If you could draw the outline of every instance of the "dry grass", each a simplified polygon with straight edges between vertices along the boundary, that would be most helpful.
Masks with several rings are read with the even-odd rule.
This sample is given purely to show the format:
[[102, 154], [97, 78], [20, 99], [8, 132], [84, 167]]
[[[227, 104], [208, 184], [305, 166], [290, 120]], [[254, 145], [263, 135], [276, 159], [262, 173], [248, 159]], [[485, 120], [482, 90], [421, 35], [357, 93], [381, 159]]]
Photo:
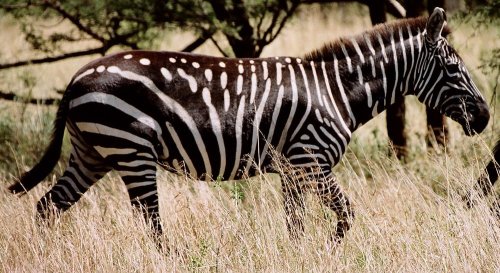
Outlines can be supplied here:
[[[174, 251], [164, 254], [148, 236], [147, 228], [138, 214], [131, 210], [125, 188], [116, 174], [110, 174], [93, 188], [52, 227], [39, 226], [35, 220], [35, 203], [57, 178], [53, 175], [22, 199], [12, 196], [5, 189], [17, 172], [28, 167], [26, 163], [39, 156], [39, 151], [32, 151], [11, 139], [2, 144], [0, 158], [13, 166], [0, 171], [0, 272], [167, 272], [171, 271], [260, 272], [357, 272], [361, 271], [378, 272], [500, 272], [500, 223], [489, 209], [494, 203], [494, 198], [483, 200], [472, 210], [465, 209], [460, 197], [472, 184], [485, 162], [492, 137], [499, 133], [490, 127], [483, 136], [466, 138], [455, 125], [451, 132], [452, 141], [449, 154], [425, 154], [423, 110], [413, 100], [408, 115], [411, 124], [408, 129], [412, 146], [410, 161], [404, 165], [386, 155], [383, 115], [358, 131], [345, 158], [335, 169], [341, 184], [354, 203], [357, 215], [354, 226], [340, 246], [327, 247], [327, 234], [334, 226], [334, 216], [322, 208], [312, 196], [308, 199], [306, 213], [306, 236], [299, 242], [290, 241], [286, 229], [279, 182], [277, 175], [266, 175], [238, 183], [230, 182], [213, 183], [197, 182], [163, 172], [159, 173], [162, 220], [166, 233], [162, 241]], [[341, 20], [352, 18], [332, 11], [331, 20], [305, 13], [288, 28], [280, 39], [265, 51], [265, 55], [300, 55], [339, 35], [351, 33], [369, 27], [369, 20], [354, 24]], [[31, 74], [37, 83], [31, 87], [38, 97], [52, 96], [54, 88], [63, 88], [75, 71], [90, 58], [83, 58], [50, 65], [28, 67], [0, 73], [0, 89], [20, 91], [27, 87], [19, 81], [20, 75]], [[14, 129], [16, 138], [36, 144], [47, 140], [47, 109], [42, 107], [25, 107], [0, 101], [0, 130]], [[475, 47], [466, 41], [474, 31], [470, 26], [455, 32], [455, 40], [460, 43], [459, 50], [487, 95], [491, 99], [491, 87], [495, 80], [476, 69], [482, 54], [499, 43], [498, 39]], [[10, 40], [1, 47], [1, 60], [14, 60], [26, 47], [18, 37], [19, 33], [13, 26], [2, 20], [0, 25]], [[162, 49], [178, 49], [190, 41], [188, 34], [179, 34], [158, 44]], [[473, 37], [482, 41], [491, 41], [491, 36], [484, 32]], [[214, 53], [214, 49], [207, 45], [198, 51], [202, 53]], [[56, 169], [59, 174], [64, 166], [64, 162]], [[5, 120], [12, 120], [7, 127]]]

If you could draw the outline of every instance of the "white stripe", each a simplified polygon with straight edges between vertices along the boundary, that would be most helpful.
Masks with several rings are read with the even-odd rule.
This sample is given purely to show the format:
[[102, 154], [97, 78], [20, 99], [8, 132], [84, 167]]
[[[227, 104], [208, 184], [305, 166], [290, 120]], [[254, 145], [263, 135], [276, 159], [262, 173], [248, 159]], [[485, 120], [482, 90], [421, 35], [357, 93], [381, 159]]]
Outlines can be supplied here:
[[266, 80], [267, 80], [268, 76], [268, 73], [267, 62], [265, 61], [262, 62], [263, 72], [263, 79]]
[[204, 161], [205, 169], [211, 170], [210, 162], [207, 153], [205, 145], [200, 134], [198, 130], [195, 122], [189, 113], [178, 103], [164, 93], [154, 84], [152, 80], [144, 76], [128, 71], [118, 71], [119, 75], [130, 80], [138, 81], [148, 88], [158, 96], [164, 103], [165, 107], [169, 108], [170, 112], [177, 114], [190, 130], [195, 140], [195, 141]]
[[314, 154], [308, 153], [306, 154], [297, 154], [293, 155], [288, 158], [290, 161], [300, 159], [306, 158], [311, 159], [320, 159], [324, 161], [328, 161], [327, 160], [324, 155], [320, 154]]
[[279, 115], [282, 103], [282, 101], [284, 93], [284, 87], [281, 85], [278, 92], [275, 105], [272, 116], [271, 124], [270, 125], [269, 130], [266, 141], [262, 150], [259, 162], [258, 161], [259, 165], [260, 166], [264, 160], [267, 153], [268, 147], [271, 143], [274, 134], [274, 130], [276, 126], [277, 119]]
[[290, 140], [294, 140], [293, 139], [297, 134], [302, 127], [310, 112], [312, 104], [310, 91], [309, 86], [309, 84], [306, 72], [302, 64], [300, 63], [299, 62], [299, 67], [301, 71], [303, 79], [303, 83], [305, 86], [306, 91], [307, 95], [307, 103], [306, 110], [303, 116], [300, 121], [295, 128], [295, 129], [290, 138]]
[[188, 168], [189, 172], [192, 177], [196, 178], [198, 177], [197, 172], [188, 154], [184, 148], [180, 139], [173, 126], [168, 122], [166, 122], [166, 126], [176, 146], [184, 161]]
[[237, 80], [237, 94], [240, 95], [242, 91], [243, 85], [243, 77], [242, 75], [238, 75]]
[[276, 62], [276, 77], [277, 85], [281, 84], [282, 78], [282, 64], [278, 62], [277, 64]]
[[351, 40], [352, 44], [353, 44], [356, 51], [362, 63], [365, 63], [365, 59], [359, 46], [359, 45], [356, 40], [352, 39]]
[[119, 175], [122, 177], [126, 176], [133, 177], [138, 177], [150, 175], [156, 176], [156, 170], [154, 169], [145, 169], [147, 170], [137, 171], [126, 171], [122, 170], [118, 171]]
[[297, 142], [293, 144], [292, 144], [287, 151], [287, 153], [291, 153], [289, 152], [294, 149], [309, 150], [316, 150], [320, 149], [320, 147], [316, 145], [312, 144], [306, 144], [298, 142]]
[[105, 93], [95, 92], [91, 92], [93, 93], [88, 93], [75, 99], [70, 102], [70, 108], [74, 108], [81, 105], [94, 102], [103, 104], [114, 107], [116, 109], [134, 118], [138, 121], [152, 129], [156, 132], [158, 140], [162, 146], [164, 158], [168, 158], [169, 154], [168, 148], [163, 139], [162, 135], [163, 133], [161, 127], [156, 120], [151, 117], [128, 103], [113, 95]]
[[335, 137], [331, 134], [322, 126], [319, 127], [321, 132], [332, 142], [339, 148], [337, 149], [341, 149], [342, 147], [341, 145]]
[[374, 50], [372, 43], [371, 45], [370, 37], [367, 37], [367, 35], [363, 35], [366, 43], [371, 53], [371, 55], [375, 56], [376, 54], [375, 48]]
[[348, 67], [348, 71], [351, 73], [353, 72], [352, 63], [351, 65], [351, 60], [350, 56], [349, 56], [344, 44], [342, 42], [341, 44], [341, 48], [347, 62]]
[[312, 124], [309, 124], [307, 127], [308, 130], [312, 133], [314, 138], [316, 139], [319, 144], [325, 148], [328, 148], [328, 146], [326, 142], [321, 139], [321, 137], [320, 137]]
[[384, 59], [385, 62], [388, 63], [388, 60], [385, 49], [385, 44], [384, 46], [383, 40], [380, 34], [380, 33], [377, 32], [377, 36], [381, 49]]
[[361, 86], [362, 85], [364, 81], [363, 78], [363, 76], [361, 68], [358, 64], [357, 66], [358, 81]]
[[292, 103], [290, 111], [288, 117], [287, 122], [286, 122], [281, 134], [280, 140], [277, 147], [277, 152], [281, 152], [288, 136], [288, 132], [289, 130], [297, 108], [298, 100], [298, 92], [297, 88], [295, 72], [292, 65], [288, 65], [289, 70], [290, 74], [290, 79], [292, 91]]
[[395, 96], [396, 92], [397, 84], [399, 81], [398, 77], [399, 75], [398, 67], [397, 54], [395, 43], [395, 41], [393, 36], [392, 33], [390, 38], [391, 42], [391, 45], [393, 54], [394, 62], [393, 62], [395, 70], [395, 74], [394, 85], [393, 90], [391, 94], [390, 105], [394, 104], [395, 100]]
[[313, 74], [313, 76], [315, 81], [316, 89], [318, 100], [319, 101], [321, 106], [323, 106], [323, 102], [321, 98], [320, 88], [319, 86], [319, 82], [316, 71], [315, 64], [312, 60], [310, 63]]
[[[341, 81], [338, 66], [338, 61], [336, 57], [334, 55], [334, 70], [336, 77], [336, 82], [338, 87], [344, 104], [348, 112], [352, 122], [353, 128], [355, 128], [356, 124], [356, 120], [353, 114], [347, 98], [345, 93], [343, 85]], [[349, 136], [351, 135], [351, 131], [350, 130], [346, 124], [337, 107], [333, 98], [329, 83], [327, 77], [325, 66], [323, 61], [322, 66], [324, 75], [327, 82], [327, 86], [328, 92], [329, 95], [335, 110], [339, 118], [344, 129], [348, 134]]]
[[376, 77], [376, 69], [374, 61], [373, 56], [371, 56], [369, 57], [370, 61], [372, 70], [372, 76], [375, 77]]
[[228, 90], [226, 88], [224, 91], [224, 108], [225, 112], [227, 112], [229, 108], [230, 104], [230, 95]]
[[240, 100], [240, 104], [239, 104], [236, 117], [235, 130], [236, 145], [235, 160], [234, 166], [230, 176], [229, 179], [230, 180], [234, 179], [235, 176], [239, 165], [241, 160], [242, 141], [243, 121], [245, 105], [245, 96], [243, 95]]
[[118, 155], [131, 154], [137, 152], [137, 150], [136, 149], [128, 148], [111, 148], [98, 146], [94, 146], [94, 148], [101, 156], [105, 158], [110, 155]]
[[219, 172], [217, 176], [223, 175], [226, 167], [226, 153], [224, 141], [222, 134], [222, 130], [220, 120], [216, 109], [211, 102], [210, 91], [205, 87], [202, 92], [203, 99], [208, 108], [209, 112], [210, 119], [212, 124], [212, 129], [216, 137], [219, 148], [220, 158], [220, 168]]
[[141, 187], [148, 186], [156, 184], [156, 181], [145, 181], [143, 182], [138, 182], [126, 184], [127, 191], [128, 190], [135, 188]]
[[124, 139], [125, 140], [136, 143], [136, 144], [150, 148], [157, 158], [156, 152], [152, 143], [145, 139], [125, 131], [114, 128], [104, 125], [96, 123], [88, 122], [77, 122], [76, 125], [80, 131], [98, 134], [111, 136]]
[[[85, 188], [87, 189], [91, 187], [92, 185], [87, 184], [75, 168], [70, 166], [65, 170], [69, 172], [76, 178], [77, 182]], [[75, 184], [71, 183], [70, 183], [77, 193], [80, 192], [80, 191]], [[68, 181], [70, 180], [69, 178]], [[76, 181], [71, 181], [74, 182]]]
[[75, 83], [81, 79], [82, 78], [93, 73], [95, 71], [94, 68], [90, 68], [92, 69], [89, 69], [82, 73], [76, 77], [74, 79], [72, 83], [74, 84]]
[[248, 171], [254, 157], [257, 141], [259, 137], [260, 131], [260, 127], [259, 129], [261, 118], [263, 113], [264, 107], [267, 101], [270, 90], [271, 84], [269, 77], [266, 81], [265, 88], [261, 101], [257, 110], [255, 114], [255, 117], [253, 121], [253, 128], [252, 139], [251, 150], [249, 160], [245, 169], [246, 170]]
[[387, 97], [387, 80], [385, 72], [385, 68], [383, 63], [381, 60], [380, 63], [379, 62], [381, 68], [383, 80], [384, 99], [384, 104]]
[[221, 89], [225, 89], [227, 85], [227, 76], [226, 72], [222, 72], [220, 78]]
[[251, 88], [250, 103], [252, 103], [254, 102], [257, 88], [257, 75], [254, 73], [252, 73], [251, 76]]
[[[193, 76], [186, 74], [186, 73], [182, 68], [178, 68], [177, 70], [180, 77], [181, 77], [188, 81], [189, 86], [192, 92], [195, 93], [197, 90], [197, 84], [196, 80]], [[122, 72], [126, 72], [128, 71], [124, 71]]]
[[119, 160], [118, 165], [123, 166], [130, 167], [147, 166], [152, 166], [156, 167], [156, 163], [151, 161], [141, 160], [133, 160], [135, 161], [127, 162], [120, 161]]
[[154, 190], [137, 197], [138, 200], [142, 200], [153, 195], [157, 194], [157, 192], [158, 191]]
[[367, 96], [367, 103], [368, 107], [371, 107], [373, 103], [372, 99], [372, 95], [370, 86], [368, 82], [366, 82], [365, 85], [365, 89]]

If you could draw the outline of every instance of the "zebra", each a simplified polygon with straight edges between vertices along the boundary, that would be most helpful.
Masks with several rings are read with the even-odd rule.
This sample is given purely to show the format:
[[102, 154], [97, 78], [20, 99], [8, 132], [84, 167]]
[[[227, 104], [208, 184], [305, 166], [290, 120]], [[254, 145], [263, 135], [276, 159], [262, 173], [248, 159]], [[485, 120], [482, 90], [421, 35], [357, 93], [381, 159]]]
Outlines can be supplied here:
[[[353, 224], [354, 212], [350, 201], [338, 184], [332, 170], [342, 157], [354, 131], [403, 96], [414, 95], [424, 104], [441, 112], [461, 124], [467, 136], [482, 132], [488, 124], [489, 110], [484, 98], [474, 83], [462, 60], [445, 38], [450, 33], [443, 8], [436, 8], [429, 18], [407, 19], [378, 26], [357, 36], [341, 38], [302, 57], [239, 58], [223, 58], [172, 52], [134, 51], [118, 53], [92, 61], [77, 72], [66, 89], [57, 112], [51, 141], [41, 160], [8, 189], [14, 193], [24, 193], [33, 188], [50, 173], [59, 159], [65, 126], [69, 132], [72, 148], [68, 166], [55, 184], [37, 203], [37, 209], [42, 218], [65, 211], [78, 201], [85, 192], [108, 172], [115, 169], [125, 183], [132, 205], [140, 209], [155, 234], [163, 234], [159, 213], [156, 172], [158, 165], [173, 173], [184, 174], [199, 180], [236, 180], [264, 173], [280, 173], [287, 227], [294, 238], [303, 233], [304, 193], [315, 192], [322, 203], [337, 215], [337, 224], [331, 235], [332, 240], [342, 239]], [[278, 154], [287, 161], [287, 172], [278, 172], [272, 154]]]
[[[492, 189], [494, 185], [498, 179], [500, 172], [500, 137], [496, 142], [496, 143], [492, 150], [493, 157], [489, 163], [486, 166], [477, 180], [473, 187], [473, 190], [467, 193], [462, 199], [465, 201], [468, 208], [472, 208], [475, 204], [473, 197], [473, 191], [480, 193], [483, 196], [487, 196], [492, 193]], [[496, 212], [500, 218], [500, 208], [499, 206]]]

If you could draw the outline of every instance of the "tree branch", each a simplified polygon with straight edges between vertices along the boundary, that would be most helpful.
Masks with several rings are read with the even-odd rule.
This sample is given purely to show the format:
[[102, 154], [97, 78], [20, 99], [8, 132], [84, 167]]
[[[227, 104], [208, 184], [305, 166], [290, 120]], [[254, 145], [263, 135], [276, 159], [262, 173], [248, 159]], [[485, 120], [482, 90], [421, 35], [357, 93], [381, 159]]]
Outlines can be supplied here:
[[185, 47], [185, 48], [180, 51], [182, 52], [191, 52], [193, 51], [203, 44], [209, 39], [213, 36], [213, 32], [207, 32], [209, 31], [202, 33], [197, 39], [190, 44]]
[[60, 102], [60, 98], [50, 98], [42, 99], [28, 98], [24, 98], [13, 93], [9, 92], [5, 92], [0, 90], [0, 99], [2, 99], [12, 101], [17, 101], [31, 104], [40, 105], [53, 105]]
[[106, 52], [109, 47], [105, 46], [102, 47], [74, 52], [62, 54], [58, 56], [47, 57], [22, 61], [14, 62], [15, 63], [0, 64], [0, 70], [5, 69], [11, 68], [18, 67], [31, 64], [38, 64], [55, 62], [60, 60], [88, 55], [97, 54], [102, 54]]
[[82, 24], [78, 18], [70, 14], [70, 13], [63, 9], [59, 1], [55, 1], [45, 0], [44, 3], [48, 7], [54, 10], [60, 14], [62, 16], [67, 19], [79, 29], [84, 32], [91, 36], [93, 38], [103, 43], [107, 40], [106, 39], [102, 37], [93, 31], [93, 30], [86, 26]]

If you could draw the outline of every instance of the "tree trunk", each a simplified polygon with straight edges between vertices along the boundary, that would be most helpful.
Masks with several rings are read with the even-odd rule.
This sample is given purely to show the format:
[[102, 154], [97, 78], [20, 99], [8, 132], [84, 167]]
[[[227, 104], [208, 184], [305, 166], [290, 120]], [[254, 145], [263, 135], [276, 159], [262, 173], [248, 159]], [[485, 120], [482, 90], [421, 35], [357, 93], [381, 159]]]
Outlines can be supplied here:
[[[404, 97], [402, 100], [398, 101], [393, 105], [389, 106], [386, 111], [387, 130], [390, 142], [393, 146], [395, 154], [397, 158], [402, 159], [407, 156], [407, 151], [406, 147], [407, 143], [407, 139], [404, 125], [405, 119], [405, 110]], [[370, 17], [373, 25], [374, 25], [386, 22], [386, 8], [384, 0], [373, 0], [369, 2]]]

